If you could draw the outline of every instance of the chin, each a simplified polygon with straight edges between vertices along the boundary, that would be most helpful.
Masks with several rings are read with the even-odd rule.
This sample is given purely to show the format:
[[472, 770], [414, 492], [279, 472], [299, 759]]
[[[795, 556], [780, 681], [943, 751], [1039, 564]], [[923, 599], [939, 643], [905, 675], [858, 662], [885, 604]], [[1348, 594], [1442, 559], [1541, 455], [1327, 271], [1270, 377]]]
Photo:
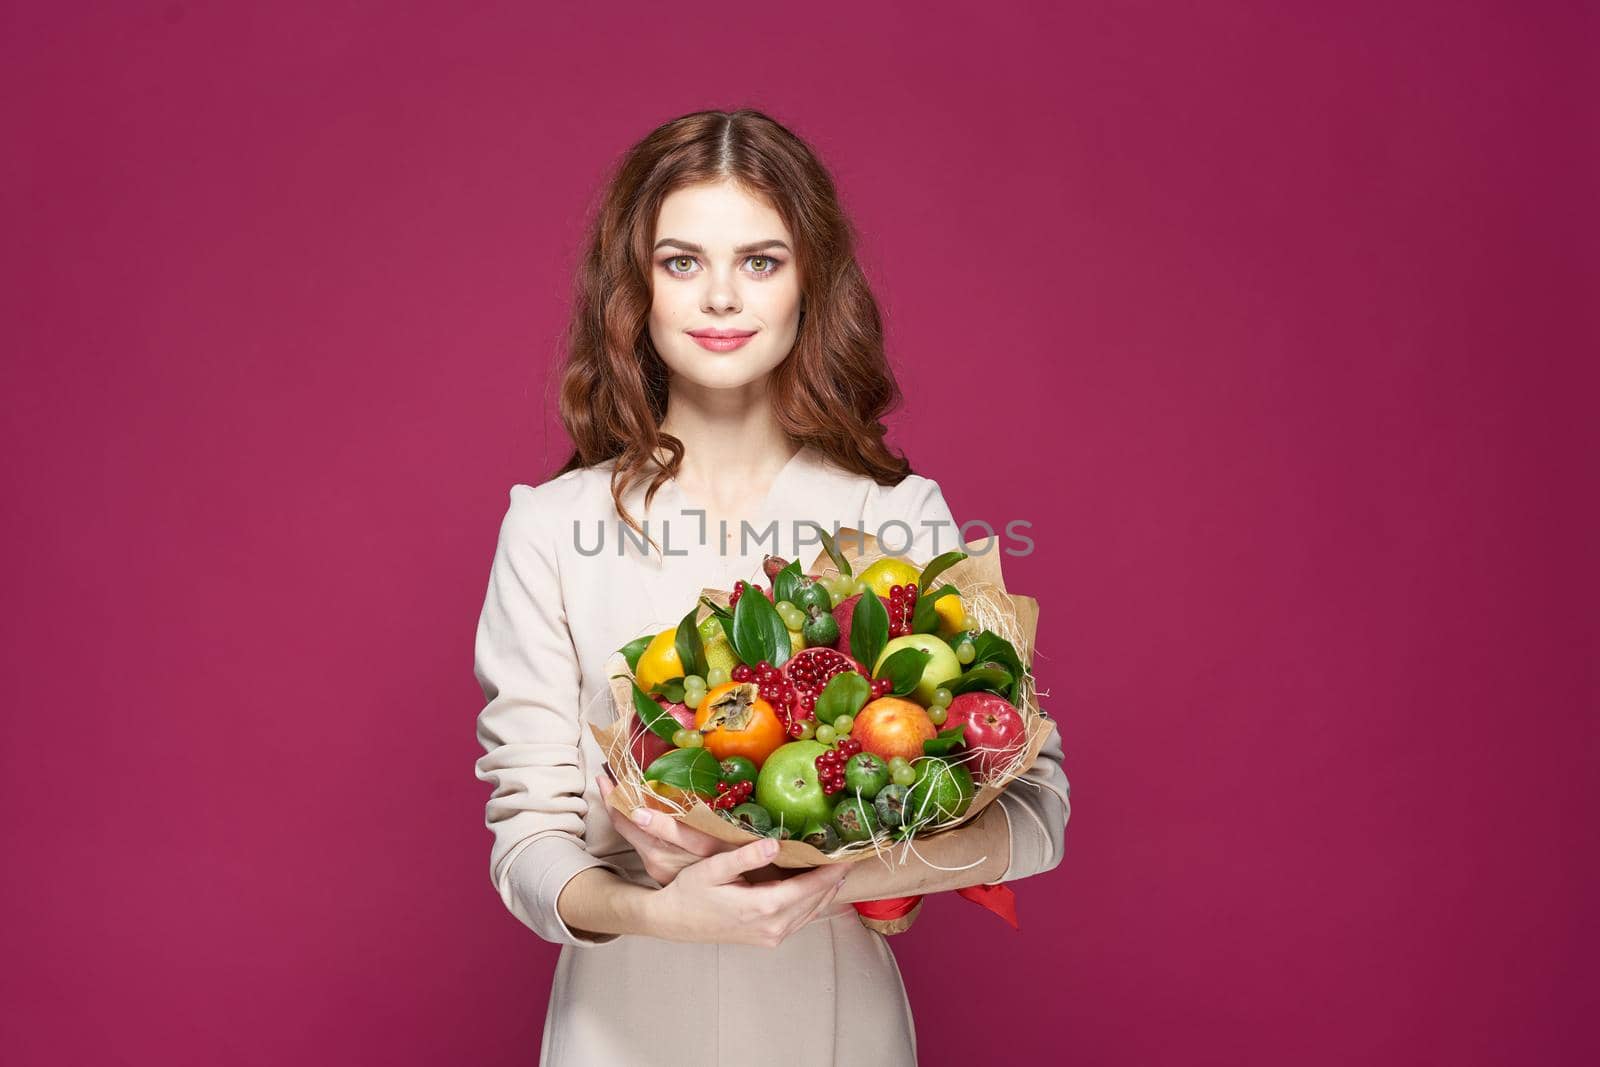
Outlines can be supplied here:
[[730, 390], [746, 387], [760, 380], [767, 371], [752, 374], [748, 368], [718, 368], [696, 367], [686, 371], [677, 371], [682, 378], [698, 387], [707, 389]]
[[698, 349], [686, 359], [669, 364], [669, 370], [694, 384], [704, 388], [729, 389], [742, 387], [760, 380], [772, 371], [782, 360], [773, 361], [758, 353], [751, 353], [741, 349], [723, 353], [710, 353]]

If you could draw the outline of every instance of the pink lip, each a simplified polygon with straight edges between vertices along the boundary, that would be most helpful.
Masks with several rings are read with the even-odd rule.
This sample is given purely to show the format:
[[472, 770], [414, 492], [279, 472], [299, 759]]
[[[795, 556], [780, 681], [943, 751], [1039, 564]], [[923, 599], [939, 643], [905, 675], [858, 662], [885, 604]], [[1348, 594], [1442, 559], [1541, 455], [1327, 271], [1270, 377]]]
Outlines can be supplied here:
[[728, 351], [741, 347], [753, 336], [753, 332], [719, 329], [705, 329], [689, 333], [703, 348], [714, 351]]

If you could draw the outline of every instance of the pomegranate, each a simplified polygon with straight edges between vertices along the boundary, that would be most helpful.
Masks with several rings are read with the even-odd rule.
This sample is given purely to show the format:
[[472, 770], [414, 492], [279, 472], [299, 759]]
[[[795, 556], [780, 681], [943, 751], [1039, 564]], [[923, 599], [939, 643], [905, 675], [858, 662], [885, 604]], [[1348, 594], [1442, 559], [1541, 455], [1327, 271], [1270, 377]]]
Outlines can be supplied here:
[[818, 646], [803, 649], [786, 661], [782, 668], [785, 679], [795, 690], [801, 718], [813, 717], [816, 700], [829, 681], [841, 672], [852, 671], [865, 676], [866, 672], [860, 663], [844, 652], [825, 646]]

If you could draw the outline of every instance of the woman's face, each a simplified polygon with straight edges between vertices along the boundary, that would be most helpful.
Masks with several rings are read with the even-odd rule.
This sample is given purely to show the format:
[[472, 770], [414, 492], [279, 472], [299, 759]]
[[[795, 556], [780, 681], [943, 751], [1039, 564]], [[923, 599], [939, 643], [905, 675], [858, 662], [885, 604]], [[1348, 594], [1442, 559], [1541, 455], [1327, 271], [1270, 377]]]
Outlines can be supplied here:
[[[670, 193], [662, 203], [655, 230], [650, 277], [652, 296], [648, 330], [655, 348], [678, 381], [710, 389], [735, 389], [764, 378], [792, 349], [798, 330], [801, 294], [791, 235], [771, 206], [730, 182], [683, 187]], [[750, 336], [736, 347], [721, 349], [698, 342], [694, 334], [703, 331], [733, 331]]]

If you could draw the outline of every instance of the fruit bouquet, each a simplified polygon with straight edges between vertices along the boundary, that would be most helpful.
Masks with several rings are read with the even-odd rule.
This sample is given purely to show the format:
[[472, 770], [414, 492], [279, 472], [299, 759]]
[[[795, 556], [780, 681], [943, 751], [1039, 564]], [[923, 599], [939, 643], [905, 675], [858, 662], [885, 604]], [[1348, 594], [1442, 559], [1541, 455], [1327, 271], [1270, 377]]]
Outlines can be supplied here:
[[[845, 528], [835, 536], [815, 524], [824, 548], [809, 568], [769, 555], [763, 565], [769, 588], [741, 581], [730, 591], [706, 589], [676, 627], [641, 636], [619, 649], [607, 666], [618, 719], [607, 728], [591, 726], [618, 784], [609, 801], [626, 814], [642, 803], [735, 845], [763, 835], [781, 839], [776, 865], [794, 868], [906, 855], [918, 839], [964, 824], [1030, 768], [1054, 724], [1039, 710], [1030, 662], [1038, 615], [1037, 601], [1005, 591], [994, 537], [918, 564], [879, 551], [875, 537]], [[859, 904], [866, 924], [887, 934], [905, 929], [913, 917], [874, 918]]]

